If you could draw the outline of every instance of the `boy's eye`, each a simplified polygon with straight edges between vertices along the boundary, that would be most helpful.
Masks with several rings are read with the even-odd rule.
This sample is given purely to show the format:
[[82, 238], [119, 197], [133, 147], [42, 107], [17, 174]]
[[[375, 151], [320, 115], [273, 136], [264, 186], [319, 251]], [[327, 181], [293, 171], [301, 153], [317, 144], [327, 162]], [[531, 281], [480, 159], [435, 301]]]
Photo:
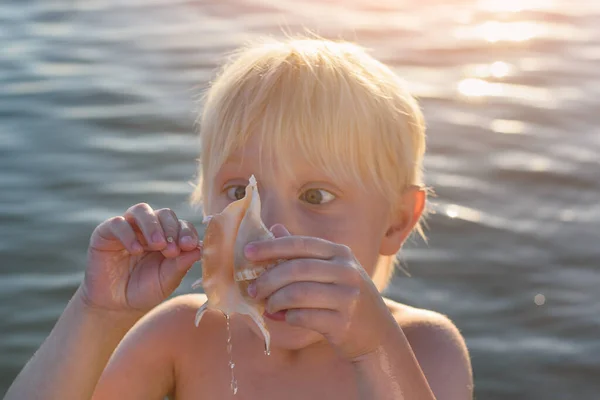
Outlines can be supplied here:
[[228, 198], [235, 201], [238, 200], [242, 199], [245, 195], [245, 186], [240, 185], [236, 185], [230, 187], [226, 189], [226, 193]]
[[314, 204], [315, 205], [327, 203], [333, 200], [335, 197], [333, 194], [323, 189], [308, 189], [300, 195], [300, 199], [310, 204]]

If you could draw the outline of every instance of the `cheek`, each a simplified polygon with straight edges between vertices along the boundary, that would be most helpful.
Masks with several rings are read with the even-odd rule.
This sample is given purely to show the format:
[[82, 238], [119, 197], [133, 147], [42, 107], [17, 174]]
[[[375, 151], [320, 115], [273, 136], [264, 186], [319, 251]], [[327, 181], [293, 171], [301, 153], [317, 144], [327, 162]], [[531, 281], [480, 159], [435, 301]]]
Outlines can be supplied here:
[[360, 238], [354, 245], [350, 245], [356, 258], [368, 274], [373, 277], [379, 258], [379, 252], [380, 242], [377, 240], [375, 235], [371, 235]]
[[379, 258], [379, 252], [384, 229], [382, 216], [373, 214], [375, 210], [369, 209], [364, 212], [354, 210], [363, 209], [354, 205], [327, 213], [317, 213], [312, 210], [307, 209], [301, 205], [288, 207], [280, 210], [280, 217], [276, 222], [283, 223], [290, 232], [295, 235], [318, 237], [332, 242], [349, 246], [357, 259], [366, 271], [372, 276]]
[[300, 210], [298, 228], [298, 232], [293, 234], [318, 237], [327, 240], [337, 243], [347, 244], [346, 242], [352, 235], [352, 227], [348, 218], [342, 215], [337, 215], [322, 213], [316, 213], [309, 210]]
[[383, 237], [382, 230], [378, 222], [366, 216], [349, 219], [351, 221], [345, 225], [345, 229], [340, 233], [338, 242], [349, 246], [352, 250], [355, 257], [369, 275], [373, 276], [380, 255], [379, 253]]
[[332, 242], [345, 245], [351, 248], [354, 255], [369, 275], [373, 275], [379, 256], [379, 250], [381, 243], [381, 232], [377, 229], [377, 224], [370, 221], [368, 217], [340, 215], [335, 217], [323, 215], [313, 215], [304, 219], [302, 232], [299, 231], [294, 234], [319, 237]]
[[203, 206], [204, 211], [206, 215], [213, 215], [222, 212], [232, 201], [227, 198], [227, 196], [221, 193], [215, 193], [210, 196], [204, 201]]

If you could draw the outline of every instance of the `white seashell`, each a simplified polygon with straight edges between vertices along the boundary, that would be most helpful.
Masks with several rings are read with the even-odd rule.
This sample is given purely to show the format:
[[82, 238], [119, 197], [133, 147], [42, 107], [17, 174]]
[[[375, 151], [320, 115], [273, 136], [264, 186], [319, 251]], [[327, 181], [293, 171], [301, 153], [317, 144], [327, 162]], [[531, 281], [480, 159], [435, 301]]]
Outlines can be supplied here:
[[203, 271], [202, 278], [192, 284], [193, 289], [202, 285], [208, 299], [206, 303], [201, 306], [196, 315], [195, 323], [197, 327], [206, 309], [216, 309], [228, 316], [235, 313], [249, 315], [264, 335], [266, 353], [270, 352], [270, 335], [263, 317], [265, 302], [255, 300], [247, 295], [247, 288], [249, 284], [266, 270], [269, 266], [252, 264], [244, 256], [243, 251], [246, 244], [253, 241], [273, 239], [273, 235], [265, 226], [261, 219], [261, 204], [255, 177], [251, 176], [244, 197], [228, 205], [221, 213], [209, 216], [204, 219], [208, 224], [205, 234], [203, 249]]

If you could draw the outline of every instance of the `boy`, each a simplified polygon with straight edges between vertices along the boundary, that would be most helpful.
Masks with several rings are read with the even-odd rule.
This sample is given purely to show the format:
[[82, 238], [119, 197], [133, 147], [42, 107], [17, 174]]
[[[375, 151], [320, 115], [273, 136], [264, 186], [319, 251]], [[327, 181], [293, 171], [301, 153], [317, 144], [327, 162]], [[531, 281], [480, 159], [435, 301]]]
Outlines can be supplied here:
[[[268, 40], [242, 49], [217, 77], [206, 96], [200, 127], [202, 146], [199, 184], [192, 198], [209, 215], [222, 211], [229, 203], [242, 197], [250, 175], [257, 176], [262, 204], [262, 218], [277, 238], [247, 245], [245, 255], [252, 262], [285, 260], [259, 277], [247, 290], [252, 297], [267, 300], [267, 322], [271, 337], [271, 355], [264, 355], [261, 335], [247, 318], [234, 314], [230, 320], [234, 372], [239, 390], [237, 399], [468, 399], [472, 397], [471, 367], [464, 340], [454, 325], [443, 316], [383, 299], [380, 294], [391, 278], [394, 257], [413, 229], [418, 230], [427, 195], [422, 186], [421, 168], [424, 149], [424, 124], [419, 107], [392, 72], [355, 45], [316, 39], [292, 39], [285, 41]], [[207, 311], [197, 329], [193, 322], [196, 311], [207, 299], [202, 295], [185, 295], [163, 302], [178, 285], [193, 263], [201, 259], [202, 248], [195, 228], [168, 209], [154, 210], [146, 204], [137, 204], [123, 215], [101, 223], [92, 234], [85, 278], [51, 334], [17, 378], [5, 399], [144, 399], [170, 396], [179, 399], [233, 399], [225, 319], [219, 312]]]

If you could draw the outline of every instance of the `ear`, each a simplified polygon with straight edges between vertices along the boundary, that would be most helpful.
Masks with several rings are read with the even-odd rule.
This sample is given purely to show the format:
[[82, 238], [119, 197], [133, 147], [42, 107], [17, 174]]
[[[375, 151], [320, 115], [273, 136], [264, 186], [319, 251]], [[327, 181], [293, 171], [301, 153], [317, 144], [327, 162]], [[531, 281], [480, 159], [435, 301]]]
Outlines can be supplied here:
[[410, 186], [401, 196], [398, 203], [396, 204], [398, 211], [392, 215], [389, 226], [383, 237], [380, 249], [380, 254], [387, 256], [395, 255], [399, 250], [418, 222], [424, 210], [426, 201], [426, 192], [424, 188], [416, 186]]

